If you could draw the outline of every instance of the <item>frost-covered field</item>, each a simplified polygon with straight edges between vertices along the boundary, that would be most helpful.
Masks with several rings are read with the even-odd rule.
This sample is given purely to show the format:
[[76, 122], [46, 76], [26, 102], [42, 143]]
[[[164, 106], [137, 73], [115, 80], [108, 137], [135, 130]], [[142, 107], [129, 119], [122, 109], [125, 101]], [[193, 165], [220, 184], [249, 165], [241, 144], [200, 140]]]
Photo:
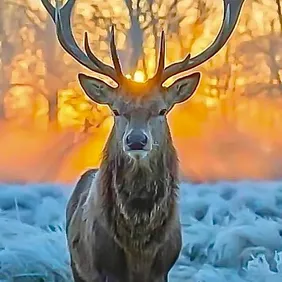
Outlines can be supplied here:
[[[199, 185], [181, 184], [181, 203], [184, 243], [182, 255], [170, 275], [170, 281], [217, 282], [242, 282], [246, 281], [261, 282], [282, 282], [282, 182], [245, 182], [231, 183], [225, 182], [211, 185], [203, 184]], [[9, 281], [67, 282], [71, 280], [64, 230], [64, 209], [71, 187], [45, 184], [20, 186], [1, 184], [0, 192], [0, 282]]]

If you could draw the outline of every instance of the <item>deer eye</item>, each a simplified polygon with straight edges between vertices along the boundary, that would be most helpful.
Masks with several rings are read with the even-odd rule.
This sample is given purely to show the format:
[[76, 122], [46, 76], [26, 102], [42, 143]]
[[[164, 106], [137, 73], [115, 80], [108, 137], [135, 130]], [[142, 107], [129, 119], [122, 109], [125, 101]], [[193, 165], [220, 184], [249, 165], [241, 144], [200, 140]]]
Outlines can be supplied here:
[[117, 110], [113, 110], [113, 114], [116, 116], [120, 116], [120, 114]]
[[159, 114], [160, 116], [164, 116], [166, 114], [167, 110], [165, 109], [161, 109], [163, 110], [160, 110]]

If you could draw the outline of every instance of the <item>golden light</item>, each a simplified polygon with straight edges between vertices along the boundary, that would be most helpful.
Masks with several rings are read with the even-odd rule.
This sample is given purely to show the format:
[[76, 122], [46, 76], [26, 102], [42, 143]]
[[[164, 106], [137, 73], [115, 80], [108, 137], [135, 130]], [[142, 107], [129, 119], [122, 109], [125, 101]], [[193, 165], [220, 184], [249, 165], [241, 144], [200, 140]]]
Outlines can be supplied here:
[[210, 108], [212, 107], [216, 107], [218, 104], [218, 100], [210, 97], [206, 97], [205, 102], [206, 106]]
[[134, 81], [139, 82], [144, 82], [145, 80], [145, 75], [141, 70], [137, 70], [134, 74], [133, 79]]
[[[22, 26], [20, 30], [25, 44], [25, 51], [15, 55], [9, 64], [0, 59], [0, 63], [10, 78], [9, 84], [16, 84], [4, 93], [5, 119], [0, 119], [0, 131], [3, 137], [0, 138], [0, 181], [72, 181], [88, 167], [99, 167], [103, 147], [114, 122], [108, 105], [96, 104], [87, 98], [75, 78], [74, 69], [69, 73], [64, 73], [73, 59], [65, 52], [59, 53], [63, 57], [65, 65], [62, 71], [68, 84], [62, 84], [59, 78], [48, 75], [44, 44], [35, 45], [34, 38], [35, 31]], [[183, 174], [193, 180], [220, 180], [228, 178], [235, 179], [249, 178], [262, 179], [281, 176], [282, 172], [277, 172], [277, 166], [282, 158], [282, 142], [281, 113], [282, 99], [265, 97], [258, 92], [256, 97], [240, 96], [255, 80], [276, 89], [279, 84], [279, 79], [273, 79], [270, 85], [267, 78], [268, 67], [265, 63], [259, 77], [248, 69], [245, 64], [230, 52], [228, 60], [232, 75], [225, 89], [224, 78], [217, 77], [219, 69], [226, 76], [225, 59], [225, 51], [206, 65], [204, 78], [195, 96], [195, 100], [177, 108], [169, 118], [171, 130], [178, 153]], [[202, 34], [202, 26], [186, 17], [179, 26], [181, 34], [172, 33], [167, 43], [167, 63], [172, 63], [179, 60], [183, 53], [190, 45], [191, 38], [186, 32], [190, 31], [197, 35], [202, 35], [193, 47], [192, 53], [199, 53], [212, 39], [213, 35], [206, 32]], [[146, 59], [146, 72], [141, 71], [142, 65], [140, 61], [135, 72], [124, 75], [129, 79], [141, 84], [155, 71], [155, 35], [147, 33], [143, 48]], [[259, 13], [254, 10], [255, 19], [250, 23], [243, 19], [236, 29], [239, 34], [254, 29], [254, 36], [250, 42], [262, 36], [268, 36], [271, 25], [259, 25], [260, 22], [272, 21], [272, 15], [267, 15], [263, 9]], [[103, 38], [107, 38], [107, 30], [93, 22], [90, 26], [96, 30], [91, 35], [91, 39], [98, 44], [100, 51], [108, 51], [108, 45]], [[125, 7], [113, 2], [115, 17], [119, 23], [129, 29], [130, 21], [125, 20]], [[85, 21], [89, 20], [93, 12], [84, 0], [77, 7], [77, 14], [82, 15]], [[157, 16], [166, 15], [169, 4], [160, 8], [155, 2], [151, 8]], [[27, 0], [32, 10], [41, 9], [49, 19], [42, 5], [33, 0]], [[117, 38], [119, 48], [126, 45], [126, 34], [119, 32]], [[102, 17], [109, 18], [112, 13], [105, 4], [101, 9]], [[246, 39], [234, 36], [234, 46], [250, 40], [247, 35]], [[165, 81], [164, 86], [170, 86], [177, 77], [171, 77]], [[181, 3], [176, 11], [186, 10], [190, 4]], [[104, 79], [110, 85], [115, 84], [111, 79], [97, 74], [98, 78]], [[273, 55], [276, 62], [282, 60], [282, 55], [277, 53]], [[111, 63], [110, 56], [104, 56], [105, 63]], [[48, 114], [51, 103], [56, 111]], [[145, 1], [141, 0], [140, 7], [147, 9], [144, 5]], [[249, 56], [248, 50], [245, 54], [242, 50], [242, 55]], [[282, 70], [277, 71], [282, 77]], [[80, 130], [85, 125], [86, 131]], [[57, 172], [51, 171], [54, 166]], [[21, 162], [16, 163], [20, 156]], [[139, 18], [141, 23], [145, 18]]]

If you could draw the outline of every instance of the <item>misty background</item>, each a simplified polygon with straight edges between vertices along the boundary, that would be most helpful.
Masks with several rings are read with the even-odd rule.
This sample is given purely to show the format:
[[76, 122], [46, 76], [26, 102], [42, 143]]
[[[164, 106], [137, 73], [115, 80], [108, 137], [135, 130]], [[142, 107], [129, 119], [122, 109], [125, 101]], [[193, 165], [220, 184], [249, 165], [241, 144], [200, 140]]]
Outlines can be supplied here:
[[[71, 182], [86, 168], [99, 166], [102, 149], [113, 122], [107, 107], [98, 105], [87, 99], [77, 82], [77, 72], [90, 73], [62, 50], [56, 37], [54, 24], [39, 0], [0, 0], [0, 181], [13, 182], [38, 182], [48, 181]], [[201, 84], [193, 98], [175, 108], [169, 117], [173, 138], [180, 157], [182, 178], [199, 182], [221, 179], [273, 179], [282, 177], [282, 130], [281, 126], [282, 112], [282, 15], [280, 0], [246, 0], [240, 21], [231, 39], [219, 54], [198, 68], [203, 74]], [[221, 24], [223, 13], [222, 1], [214, 0], [107, 0], [77, 0], [72, 19], [74, 33], [79, 46], [83, 47], [83, 31], [88, 31], [92, 49], [105, 63], [111, 64], [109, 45], [110, 25], [115, 24], [117, 45], [124, 72], [140, 82], [154, 73], [158, 51], [160, 31], [165, 30], [167, 49], [166, 64], [182, 59], [189, 52], [194, 56], [206, 48], [214, 39]]]

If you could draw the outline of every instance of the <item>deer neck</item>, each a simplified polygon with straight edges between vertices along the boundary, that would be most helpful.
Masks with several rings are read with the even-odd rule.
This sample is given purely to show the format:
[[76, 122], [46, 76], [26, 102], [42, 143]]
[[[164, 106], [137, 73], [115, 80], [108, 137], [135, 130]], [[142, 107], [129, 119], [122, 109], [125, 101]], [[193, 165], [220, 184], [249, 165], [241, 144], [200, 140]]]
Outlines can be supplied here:
[[[113, 136], [109, 139], [104, 151], [104, 158], [100, 170], [100, 176], [101, 190], [104, 196], [105, 207], [108, 207], [107, 215], [110, 222], [118, 224], [118, 232], [131, 232], [131, 238], [133, 233], [138, 237], [142, 232], [143, 236], [146, 233], [151, 234], [153, 230], [164, 224], [170, 212], [170, 206], [174, 205], [178, 191], [178, 161], [175, 149], [173, 145], [169, 134], [163, 143], [167, 146], [161, 146], [158, 150], [151, 153], [147, 160], [139, 163], [131, 159], [121, 150], [114, 145], [118, 143]], [[133, 242], [133, 238], [129, 239]]]

